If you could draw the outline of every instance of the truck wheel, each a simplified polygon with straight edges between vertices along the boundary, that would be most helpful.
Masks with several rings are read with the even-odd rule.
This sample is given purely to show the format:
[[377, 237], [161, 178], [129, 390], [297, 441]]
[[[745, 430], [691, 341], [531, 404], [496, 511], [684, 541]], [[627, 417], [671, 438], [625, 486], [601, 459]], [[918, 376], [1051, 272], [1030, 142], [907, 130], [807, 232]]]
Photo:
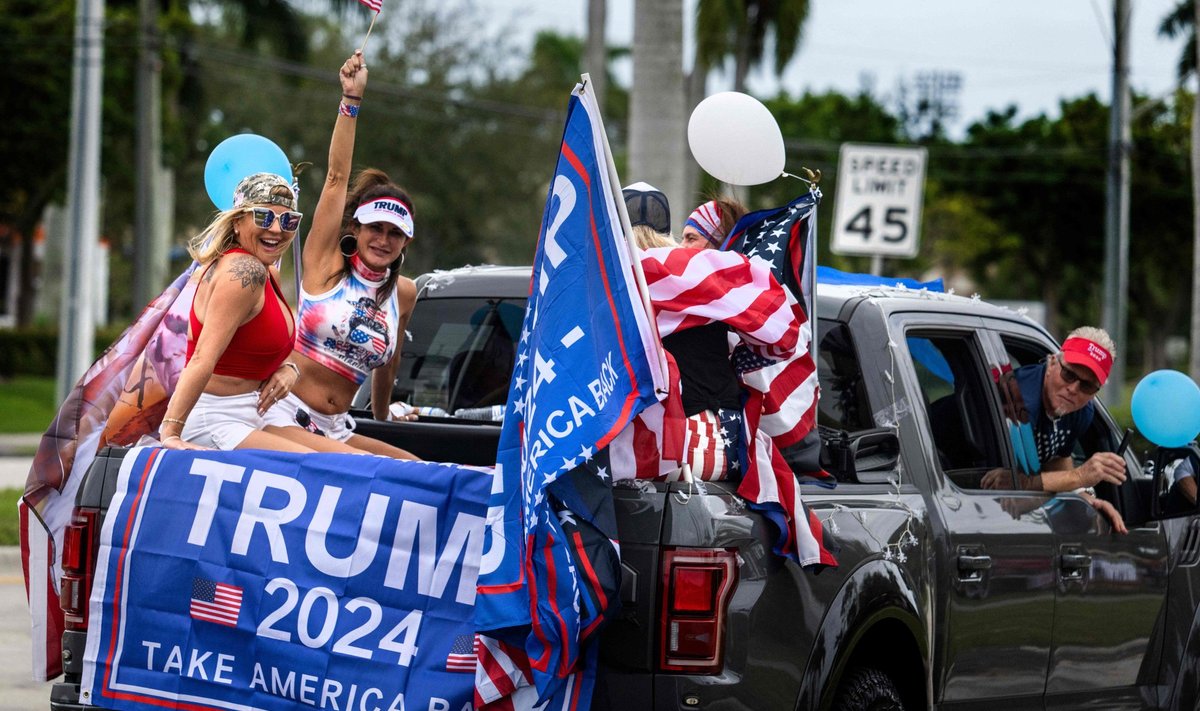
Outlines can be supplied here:
[[903, 711], [904, 707], [898, 690], [894, 682], [885, 672], [869, 667], [860, 667], [851, 671], [839, 692], [834, 708], [844, 711]]

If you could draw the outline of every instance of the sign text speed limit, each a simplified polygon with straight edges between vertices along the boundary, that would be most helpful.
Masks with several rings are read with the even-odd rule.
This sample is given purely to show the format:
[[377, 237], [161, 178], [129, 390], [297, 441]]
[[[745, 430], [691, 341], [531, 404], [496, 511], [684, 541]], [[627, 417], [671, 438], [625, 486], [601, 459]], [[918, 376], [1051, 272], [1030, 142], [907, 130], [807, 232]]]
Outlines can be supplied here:
[[925, 174], [926, 150], [922, 148], [843, 143], [840, 150], [834, 221], [831, 250], [838, 254], [914, 257], [918, 251], [922, 199]]

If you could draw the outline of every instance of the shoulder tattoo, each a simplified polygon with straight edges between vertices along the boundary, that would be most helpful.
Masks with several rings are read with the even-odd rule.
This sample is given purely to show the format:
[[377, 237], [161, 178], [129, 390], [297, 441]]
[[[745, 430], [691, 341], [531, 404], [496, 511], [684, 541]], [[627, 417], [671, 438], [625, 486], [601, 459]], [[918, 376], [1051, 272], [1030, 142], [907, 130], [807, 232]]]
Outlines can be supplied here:
[[238, 254], [230, 264], [229, 271], [231, 279], [236, 282], [240, 280], [242, 288], [256, 287], [261, 288], [266, 284], [267, 270], [263, 264], [252, 256]]

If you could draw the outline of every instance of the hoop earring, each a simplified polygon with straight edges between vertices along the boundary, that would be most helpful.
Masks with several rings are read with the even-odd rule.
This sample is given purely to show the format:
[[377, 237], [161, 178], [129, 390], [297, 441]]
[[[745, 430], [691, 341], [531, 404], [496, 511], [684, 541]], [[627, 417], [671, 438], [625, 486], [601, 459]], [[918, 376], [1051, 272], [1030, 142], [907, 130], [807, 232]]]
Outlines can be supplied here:
[[399, 266], [402, 267], [404, 264], [406, 256], [406, 249], [405, 249], [401, 251], [399, 262]]
[[[352, 234], [346, 234], [341, 237], [339, 244], [340, 251], [343, 256], [347, 258], [354, 256], [357, 252], [356, 237]], [[347, 240], [349, 240], [350, 249], [347, 249]]]

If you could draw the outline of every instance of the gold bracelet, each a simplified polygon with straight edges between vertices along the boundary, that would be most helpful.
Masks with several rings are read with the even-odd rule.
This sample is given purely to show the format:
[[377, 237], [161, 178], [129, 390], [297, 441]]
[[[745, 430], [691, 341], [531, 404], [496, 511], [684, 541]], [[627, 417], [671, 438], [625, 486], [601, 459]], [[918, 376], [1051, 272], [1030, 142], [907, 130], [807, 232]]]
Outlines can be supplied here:
[[181, 441], [183, 441], [179, 435], [169, 435], [162, 439], [160, 443], [164, 443], [173, 439], [178, 439]]
[[300, 378], [300, 370], [297, 364], [293, 362], [289, 361], [284, 361], [280, 367], [288, 366], [294, 370], [297, 377], [297, 382]]
[[174, 423], [179, 425], [182, 427], [186, 425], [186, 421], [182, 419], [167, 417], [165, 417], [161, 420], [165, 423]]

